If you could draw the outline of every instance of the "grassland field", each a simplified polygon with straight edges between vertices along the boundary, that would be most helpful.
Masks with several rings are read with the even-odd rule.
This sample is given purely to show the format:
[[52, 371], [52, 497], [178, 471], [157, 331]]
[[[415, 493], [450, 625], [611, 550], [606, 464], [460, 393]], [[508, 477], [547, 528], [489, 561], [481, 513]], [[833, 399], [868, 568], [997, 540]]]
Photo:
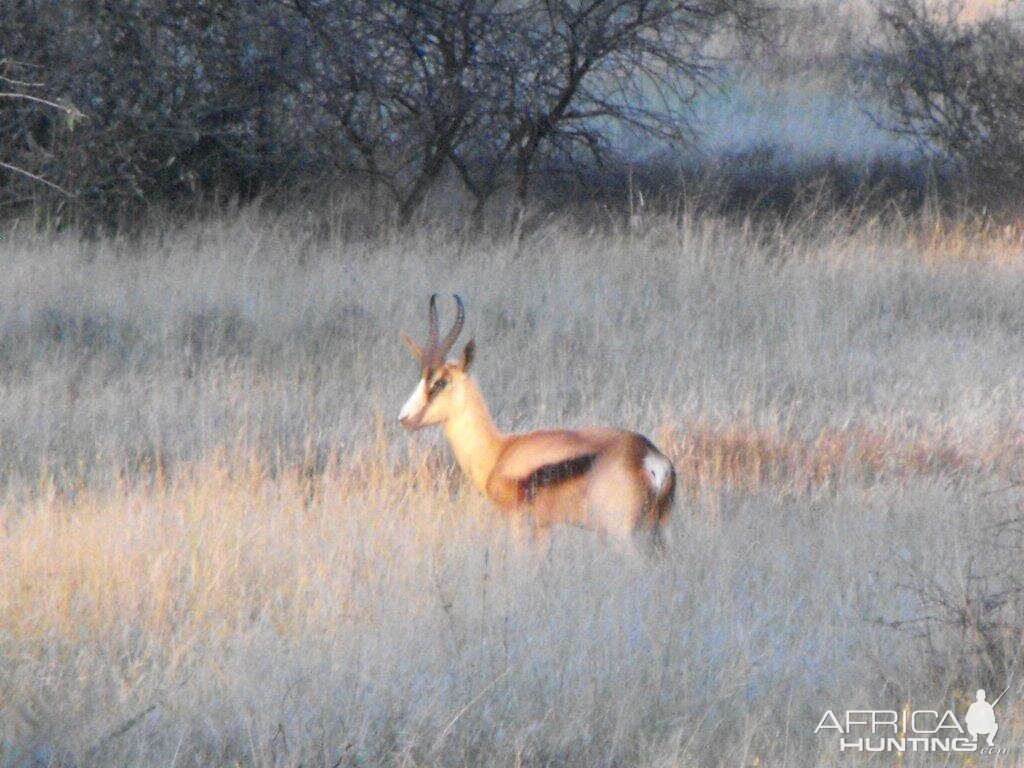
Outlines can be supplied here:
[[[686, 214], [652, 218], [631, 231], [555, 217], [518, 240], [430, 225], [357, 236], [342, 213], [315, 227], [299, 214], [277, 215], [257, 207], [129, 239], [12, 229], [0, 244], [0, 766], [840, 766], [893, 763], [839, 752], [835, 736], [812, 733], [825, 709], [966, 709], [977, 687], [1002, 690], [999, 743], [1017, 750], [1003, 757], [957, 757], [946, 764], [1016, 766], [1024, 727], [1020, 574], [1024, 408], [1024, 246], [1018, 230], [922, 214], [906, 218], [823, 214], [782, 223]], [[477, 347], [476, 376], [502, 429], [608, 423], [647, 433], [675, 463], [681, 485], [665, 560], [626, 560], [583, 531], [561, 530], [541, 563], [513, 545], [502, 517], [461, 477], [438, 433], [404, 434], [395, 417], [418, 374], [397, 333], [424, 334], [426, 298], [433, 292], [462, 294]], [[935, 756], [907, 754], [900, 765], [936, 765]]]

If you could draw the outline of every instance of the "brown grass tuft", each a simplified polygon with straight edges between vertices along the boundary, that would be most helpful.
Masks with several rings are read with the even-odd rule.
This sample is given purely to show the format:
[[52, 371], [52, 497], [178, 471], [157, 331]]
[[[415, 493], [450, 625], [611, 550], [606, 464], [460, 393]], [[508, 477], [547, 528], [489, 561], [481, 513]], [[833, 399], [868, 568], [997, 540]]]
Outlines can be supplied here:
[[759, 428], [748, 423], [715, 424], [705, 420], [692, 422], [681, 428], [662, 428], [668, 455], [676, 466], [681, 484], [692, 496], [734, 487], [748, 492], [770, 487], [789, 493], [804, 493], [851, 483], [858, 484], [897, 480], [926, 475], [1018, 476], [1024, 469], [1024, 433], [1017, 431], [996, 434], [984, 443], [943, 433], [926, 433], [910, 436], [883, 429], [864, 426], [843, 429], [828, 428], [811, 437], [778, 429]]

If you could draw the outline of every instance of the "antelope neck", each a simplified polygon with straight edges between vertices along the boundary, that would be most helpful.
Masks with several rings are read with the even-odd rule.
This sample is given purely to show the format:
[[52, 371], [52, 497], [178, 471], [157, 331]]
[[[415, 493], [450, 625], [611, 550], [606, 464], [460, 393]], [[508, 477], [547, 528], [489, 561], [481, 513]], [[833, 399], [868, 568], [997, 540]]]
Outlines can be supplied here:
[[506, 440], [505, 436], [497, 429], [492, 420], [486, 402], [473, 381], [467, 379], [465, 396], [466, 400], [465, 407], [457, 414], [447, 419], [444, 425], [445, 436], [462, 470], [468, 474], [477, 488], [486, 494], [487, 481], [497, 461]]

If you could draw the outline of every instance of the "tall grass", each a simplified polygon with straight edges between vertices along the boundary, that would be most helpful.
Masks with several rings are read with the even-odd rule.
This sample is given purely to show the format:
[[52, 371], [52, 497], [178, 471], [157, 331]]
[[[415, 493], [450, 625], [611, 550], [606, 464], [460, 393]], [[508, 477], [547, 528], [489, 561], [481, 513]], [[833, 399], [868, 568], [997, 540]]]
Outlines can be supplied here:
[[[634, 231], [588, 230], [559, 218], [518, 242], [433, 227], [363, 236], [341, 215], [322, 223], [253, 210], [128, 241], [10, 231], [0, 243], [0, 472], [0, 765], [836, 765], [859, 761], [813, 730], [825, 709], [923, 707], [964, 711], [976, 687], [1003, 689], [994, 671], [1020, 664], [1020, 603], [1003, 604], [996, 642], [924, 616], [927, 605], [907, 575], [955, 592], [979, 559], [1002, 568], [984, 531], [1019, 512], [1013, 483], [1023, 469], [1024, 254], [1015, 233], [956, 222], [858, 220], [822, 215], [782, 226], [685, 215]], [[544, 563], [515, 548], [494, 509], [460, 478], [437, 434], [401, 434], [393, 418], [417, 374], [396, 333], [421, 334], [431, 291], [463, 294], [478, 347], [477, 376], [501, 426], [511, 429], [604, 422], [641, 430], [661, 444], [676, 463], [684, 488], [671, 525], [674, 544], [665, 562], [626, 562], [584, 532], [562, 530]], [[1000, 706], [1000, 744], [1013, 744], [1023, 713], [1019, 680]]]

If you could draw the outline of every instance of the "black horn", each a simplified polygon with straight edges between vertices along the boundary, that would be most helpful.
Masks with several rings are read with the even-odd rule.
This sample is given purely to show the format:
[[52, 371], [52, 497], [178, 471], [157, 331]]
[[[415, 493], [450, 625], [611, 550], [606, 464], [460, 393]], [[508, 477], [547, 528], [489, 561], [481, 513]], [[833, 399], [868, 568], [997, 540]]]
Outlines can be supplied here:
[[425, 361], [434, 357], [437, 348], [439, 332], [438, 325], [438, 316], [436, 304], [437, 294], [433, 294], [429, 300], [428, 319], [428, 336], [426, 344], [424, 348], [424, 359]]
[[441, 344], [437, 351], [437, 356], [442, 362], [461, 332], [465, 318], [465, 310], [464, 305], [460, 296], [455, 293], [454, 297], [457, 307], [457, 314], [453, 326]]

